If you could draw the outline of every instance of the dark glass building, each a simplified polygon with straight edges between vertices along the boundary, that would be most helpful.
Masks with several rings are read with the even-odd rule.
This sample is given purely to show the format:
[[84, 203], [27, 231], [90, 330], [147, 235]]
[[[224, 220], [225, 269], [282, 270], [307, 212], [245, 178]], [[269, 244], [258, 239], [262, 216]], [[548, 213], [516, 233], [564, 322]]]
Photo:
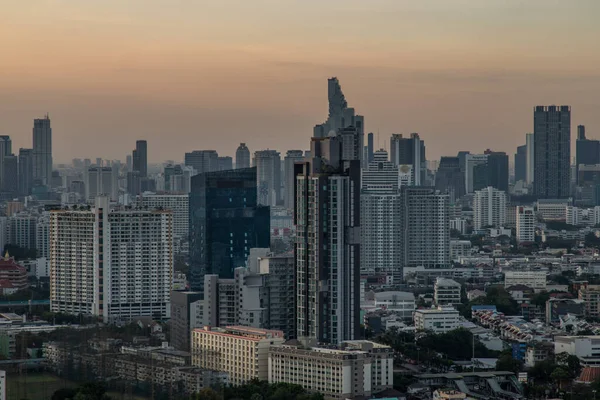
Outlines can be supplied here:
[[189, 204], [190, 226], [190, 286], [193, 291], [203, 291], [204, 274], [217, 274], [221, 278], [234, 278], [234, 268], [245, 266], [251, 248], [266, 248], [270, 246], [270, 208], [257, 205], [257, 185], [256, 168], [208, 172], [192, 177]]
[[579, 176], [579, 172], [581, 165], [593, 165], [600, 164], [600, 141], [587, 139], [585, 135], [585, 126], [579, 125], [577, 128], [576, 153], [576, 163], [577, 183], [580, 184]]
[[488, 180], [488, 185], [508, 193], [509, 172], [509, 158], [507, 154], [503, 152], [489, 152], [487, 160]]
[[435, 176], [435, 188], [441, 192], [449, 194], [452, 203], [464, 196], [465, 192], [465, 175], [463, 170], [461, 167], [459, 157], [441, 157], [439, 166]]
[[517, 151], [514, 156], [515, 170], [515, 182], [522, 181], [526, 181], [527, 155], [527, 145], [517, 146]]

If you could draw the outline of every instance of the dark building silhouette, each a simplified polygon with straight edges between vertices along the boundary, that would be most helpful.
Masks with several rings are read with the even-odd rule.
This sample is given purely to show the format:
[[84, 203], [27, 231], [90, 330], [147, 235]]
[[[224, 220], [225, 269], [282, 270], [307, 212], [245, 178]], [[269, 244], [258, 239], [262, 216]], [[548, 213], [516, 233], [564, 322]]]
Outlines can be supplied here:
[[31, 194], [31, 190], [33, 186], [33, 170], [34, 166], [33, 149], [26, 149], [23, 148], [19, 149], [18, 172], [18, 191], [21, 196], [27, 196]]
[[509, 171], [509, 159], [507, 154], [503, 152], [487, 152], [488, 156], [487, 160], [488, 178], [488, 185], [508, 193]]
[[515, 172], [515, 182], [520, 181], [526, 181], [526, 158], [527, 146], [523, 145], [517, 147], [517, 151], [514, 156]]
[[202, 299], [201, 293], [197, 292], [171, 291], [171, 298], [170, 335], [171, 343], [177, 350], [186, 351], [190, 351], [191, 335], [191, 319], [192, 303]]
[[369, 163], [373, 161], [374, 153], [374, 135], [372, 132], [367, 135], [367, 162]]
[[570, 144], [571, 140], [570, 135], [571, 113], [570, 106], [553, 106], [536, 106], [534, 112], [534, 193], [538, 198], [555, 199], [570, 197]]
[[138, 171], [141, 178], [147, 177], [147, 167], [148, 163], [147, 154], [147, 142], [144, 140], [137, 140], [136, 143], [136, 149], [132, 152], [133, 168], [134, 171]]
[[4, 157], [3, 164], [3, 178], [2, 180], [3, 184], [2, 191], [5, 195], [12, 196], [16, 196], [18, 193], [18, 160], [17, 156], [13, 155], [8, 155]]
[[600, 141], [587, 139], [585, 133], [585, 126], [579, 125], [577, 128], [576, 153], [576, 161], [577, 183], [580, 185], [579, 176], [580, 165], [593, 165], [600, 164]]
[[450, 200], [452, 203], [464, 196], [465, 192], [465, 174], [461, 167], [459, 157], [441, 157], [439, 166], [435, 176], [435, 188], [442, 193], [446, 193], [450, 196]]
[[424, 185], [425, 183], [427, 173], [426, 162], [426, 149], [423, 139], [422, 141], [417, 133], [411, 133], [410, 137], [406, 138], [401, 134], [393, 134], [390, 139], [390, 160], [395, 166], [408, 165], [412, 165], [413, 185]]
[[192, 177], [189, 203], [190, 227], [190, 288], [195, 291], [202, 291], [204, 274], [217, 274], [221, 278], [234, 278], [234, 268], [245, 266], [247, 257], [251, 248], [265, 248], [270, 246], [270, 207], [258, 207], [257, 202], [257, 188], [256, 167], [232, 170], [208, 172]]
[[173, 190], [171, 183], [171, 178], [172, 176], [183, 175], [183, 171], [180, 165], [174, 165], [170, 164], [166, 166], [165, 166], [164, 170], [165, 186], [165, 191], [169, 192]]

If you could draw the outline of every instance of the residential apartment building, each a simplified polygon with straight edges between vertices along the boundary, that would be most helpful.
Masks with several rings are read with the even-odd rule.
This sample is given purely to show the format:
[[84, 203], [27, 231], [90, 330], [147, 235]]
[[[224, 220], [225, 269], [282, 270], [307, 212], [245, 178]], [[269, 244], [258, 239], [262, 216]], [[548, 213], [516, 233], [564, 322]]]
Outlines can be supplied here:
[[529, 287], [533, 289], [537, 292], [543, 291], [546, 289], [547, 275], [546, 271], [526, 270], [517, 270], [513, 271], [505, 271], [504, 287], [507, 288], [511, 286], [520, 285], [524, 285]]
[[447, 305], [461, 304], [461, 287], [460, 283], [448, 278], [438, 277], [434, 285], [434, 301], [437, 306]]
[[474, 192], [473, 209], [473, 228], [477, 230], [487, 227], [503, 227], [506, 221], [506, 193], [491, 186], [484, 189]]
[[267, 380], [269, 375], [269, 348], [274, 345], [282, 344], [284, 341], [283, 332], [279, 331], [237, 326], [230, 326], [222, 328], [205, 327], [201, 329], [194, 329], [192, 333], [192, 364], [200, 368], [226, 372], [229, 374], [231, 385], [241, 385], [253, 379]]
[[147, 192], [141, 195], [140, 200], [140, 205], [149, 209], [160, 209], [172, 211], [173, 217], [173, 226], [174, 248], [175, 253], [187, 253], [189, 249], [189, 196], [186, 194], [159, 194]]
[[390, 347], [369, 341], [349, 341], [332, 348], [311, 347], [307, 345], [287, 345], [271, 346], [269, 353], [269, 372], [268, 377], [269, 383], [286, 383], [299, 385], [311, 392], [321, 393], [327, 399], [347, 399], [361, 397], [367, 397], [393, 387], [393, 352]]
[[578, 294], [578, 299], [583, 300], [584, 302], [584, 310], [586, 318], [596, 318], [600, 317], [600, 285], [588, 285], [590, 286], [580, 288]]
[[565, 352], [570, 355], [577, 356], [582, 364], [585, 366], [593, 366], [600, 367], [600, 336], [556, 336], [554, 339], [554, 344], [555, 346], [554, 353], [559, 354]]
[[518, 206], [516, 208], [516, 238], [519, 243], [527, 242], [531, 243], [535, 241], [535, 237], [536, 219], [535, 213], [532, 207]]
[[452, 307], [444, 307], [440, 306], [432, 309], [417, 309], [414, 314], [414, 320], [416, 331], [431, 331], [435, 333], [444, 333], [458, 328], [460, 319], [458, 311]]

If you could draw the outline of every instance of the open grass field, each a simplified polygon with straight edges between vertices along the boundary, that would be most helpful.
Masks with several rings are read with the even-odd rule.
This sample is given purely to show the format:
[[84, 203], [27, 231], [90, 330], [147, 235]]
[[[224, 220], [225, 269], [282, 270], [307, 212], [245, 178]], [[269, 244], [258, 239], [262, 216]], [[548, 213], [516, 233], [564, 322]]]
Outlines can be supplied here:
[[[7, 376], [7, 400], [49, 400], [54, 392], [59, 389], [66, 387], [75, 387], [79, 384], [48, 373], [30, 373], [26, 375], [11, 374]], [[148, 400], [145, 397], [133, 396], [116, 392], [110, 391], [106, 393], [114, 400]]]

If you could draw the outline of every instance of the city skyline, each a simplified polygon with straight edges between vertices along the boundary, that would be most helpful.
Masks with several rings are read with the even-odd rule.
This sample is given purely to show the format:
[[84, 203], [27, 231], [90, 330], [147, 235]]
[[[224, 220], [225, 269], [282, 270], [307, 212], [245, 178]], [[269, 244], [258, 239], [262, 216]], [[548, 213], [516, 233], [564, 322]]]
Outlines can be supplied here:
[[[595, 50], [594, 17], [600, 9], [597, 2], [504, 4], [496, 0], [484, 3], [464, 0], [455, 2], [428, 1], [422, 3], [378, 1], [367, 6], [358, 1], [294, 4], [265, 1], [263, 9], [235, 1], [204, 7], [185, 2], [172, 6], [163, 1], [85, 4], [50, 1], [5, 6], [0, 32], [9, 42], [0, 66], [0, 133], [11, 136], [14, 148], [30, 148], [31, 120], [49, 113], [52, 120], [55, 163], [68, 163], [73, 157], [125, 159], [126, 151], [112, 142], [148, 139], [148, 159], [155, 164], [170, 159], [181, 160], [185, 151], [211, 149], [232, 157], [239, 142], [246, 142], [251, 152], [263, 149], [304, 149], [315, 122], [325, 120], [323, 80], [337, 75], [353, 105], [366, 116], [365, 133], [374, 132], [375, 149], [386, 148], [390, 134], [418, 132], [427, 143], [428, 160], [456, 154], [460, 149], [481, 152], [488, 148], [513, 154], [526, 132], [532, 132], [531, 110], [538, 104], [569, 104], [573, 110], [572, 128], [586, 124], [589, 138], [598, 138], [599, 117], [595, 113], [594, 95], [600, 87], [600, 57]], [[345, 27], [346, 20], [359, 20], [352, 30]], [[233, 5], [241, 12], [230, 14]], [[335, 11], [340, 18], [328, 18]]]

